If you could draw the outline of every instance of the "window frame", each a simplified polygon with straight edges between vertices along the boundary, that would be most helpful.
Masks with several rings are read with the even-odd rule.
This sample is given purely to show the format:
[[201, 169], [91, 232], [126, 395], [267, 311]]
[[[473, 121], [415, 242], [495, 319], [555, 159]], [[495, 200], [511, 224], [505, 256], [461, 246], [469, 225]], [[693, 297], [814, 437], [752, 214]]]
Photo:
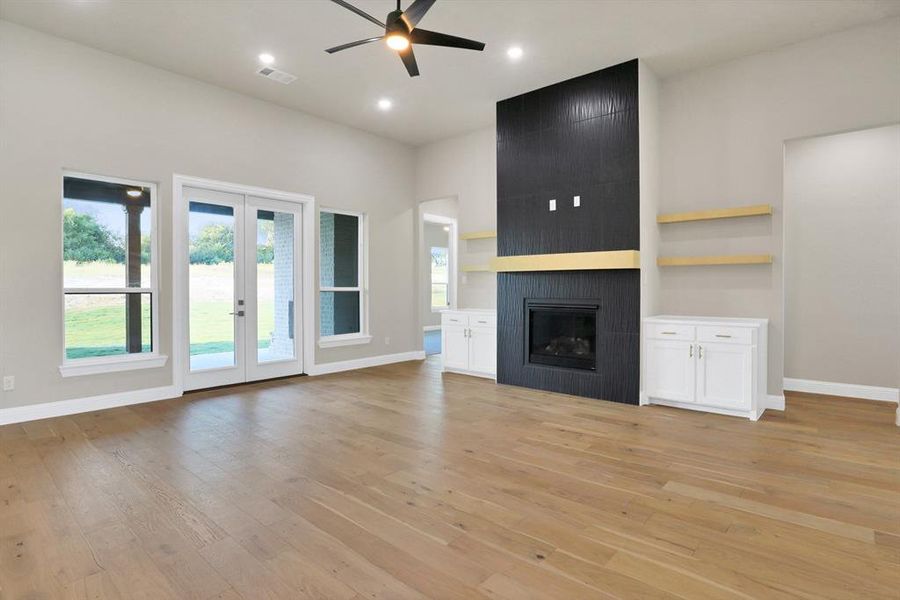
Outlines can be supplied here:
[[[64, 170], [60, 178], [60, 219], [59, 242], [60, 246], [61, 326], [62, 336], [60, 374], [64, 377], [98, 374], [163, 367], [169, 358], [160, 352], [159, 293], [159, 235], [158, 186], [155, 182]], [[124, 185], [149, 188], [150, 194], [150, 287], [123, 287], [69, 288], [65, 287], [64, 225], [65, 179], [70, 177]], [[150, 294], [151, 307], [151, 352], [69, 359], [66, 350], [66, 296], [92, 293]]]
[[[317, 289], [316, 294], [318, 346], [324, 348], [371, 343], [372, 337], [369, 333], [368, 302], [369, 291], [368, 280], [368, 221], [367, 214], [363, 212], [324, 207], [320, 207], [316, 217], [317, 245], [316, 267], [321, 268], [321, 213], [339, 214], [356, 217], [358, 222], [357, 267], [358, 265], [357, 286], [353, 287], [321, 286], [321, 271], [317, 271], [316, 285]], [[359, 308], [360, 332], [325, 336], [321, 334], [321, 292], [358, 292], [360, 297]]]

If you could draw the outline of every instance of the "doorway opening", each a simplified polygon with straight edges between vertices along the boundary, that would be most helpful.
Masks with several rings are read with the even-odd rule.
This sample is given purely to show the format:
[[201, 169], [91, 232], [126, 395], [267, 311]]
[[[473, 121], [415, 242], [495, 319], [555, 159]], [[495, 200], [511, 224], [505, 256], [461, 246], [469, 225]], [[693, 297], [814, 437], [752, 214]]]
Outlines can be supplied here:
[[784, 156], [784, 206], [785, 390], [897, 402], [899, 397], [897, 369], [900, 359], [900, 213], [900, 123], [875, 128], [786, 141]]
[[456, 198], [427, 201], [420, 205], [420, 275], [421, 305], [420, 309], [424, 350], [426, 355], [441, 354], [441, 313], [447, 310], [456, 308], [457, 282], [457, 235]]

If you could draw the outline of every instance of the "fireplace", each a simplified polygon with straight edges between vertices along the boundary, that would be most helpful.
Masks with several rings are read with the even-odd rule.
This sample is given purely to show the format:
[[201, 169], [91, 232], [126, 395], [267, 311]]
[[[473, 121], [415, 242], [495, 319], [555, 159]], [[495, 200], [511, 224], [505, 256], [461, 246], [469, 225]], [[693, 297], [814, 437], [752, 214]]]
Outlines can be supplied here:
[[592, 371], [597, 370], [597, 321], [599, 305], [596, 301], [546, 300], [530, 300], [526, 301], [525, 336], [526, 362], [531, 364]]

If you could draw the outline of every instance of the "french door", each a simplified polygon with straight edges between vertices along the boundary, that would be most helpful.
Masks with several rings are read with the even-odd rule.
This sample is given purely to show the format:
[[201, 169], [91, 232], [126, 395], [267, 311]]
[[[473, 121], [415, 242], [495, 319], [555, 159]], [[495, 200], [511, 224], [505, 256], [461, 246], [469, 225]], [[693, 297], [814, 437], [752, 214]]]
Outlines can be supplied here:
[[184, 203], [188, 209], [188, 305], [187, 342], [189, 349], [184, 389], [198, 389], [302, 373], [301, 314], [301, 256], [302, 206], [296, 203], [253, 196], [191, 187], [183, 187]]

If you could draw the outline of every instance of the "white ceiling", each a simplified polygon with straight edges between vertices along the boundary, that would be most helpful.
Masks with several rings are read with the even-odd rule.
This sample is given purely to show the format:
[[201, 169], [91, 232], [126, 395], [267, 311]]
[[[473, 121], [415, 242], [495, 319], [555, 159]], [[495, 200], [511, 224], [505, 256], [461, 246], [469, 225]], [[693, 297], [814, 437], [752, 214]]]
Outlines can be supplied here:
[[[411, 80], [397, 57], [383, 44], [375, 43], [328, 56], [324, 48], [382, 33], [377, 26], [326, 0], [0, 0], [1, 18], [243, 93], [413, 144], [420, 144], [492, 124], [495, 101], [636, 57], [643, 58], [662, 77], [900, 14], [900, 1], [889, 0], [439, 0], [421, 22], [421, 27], [486, 42], [484, 53], [424, 46], [414, 48], [422, 75]], [[299, 77], [286, 87], [256, 75], [258, 53], [269, 52], [276, 57], [275, 66]], [[351, 0], [381, 21], [394, 6], [393, 0]], [[505, 52], [511, 44], [521, 45], [526, 55], [516, 64], [509, 62]], [[376, 109], [380, 97], [391, 97], [395, 107], [387, 114]]]

